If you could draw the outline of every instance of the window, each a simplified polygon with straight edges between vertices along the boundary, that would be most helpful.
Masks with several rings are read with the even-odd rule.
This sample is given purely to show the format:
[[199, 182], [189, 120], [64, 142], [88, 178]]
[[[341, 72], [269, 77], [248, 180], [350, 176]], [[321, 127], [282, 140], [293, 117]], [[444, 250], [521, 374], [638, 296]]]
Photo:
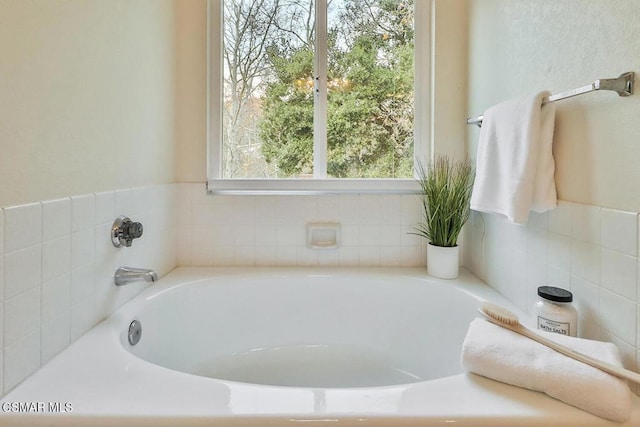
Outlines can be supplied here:
[[415, 158], [426, 158], [425, 132], [429, 103], [425, 94], [428, 84], [428, 50], [424, 41], [428, 32], [428, 2], [409, 0], [210, 0], [209, 119], [209, 188], [213, 191], [406, 191], [414, 188], [413, 175]]

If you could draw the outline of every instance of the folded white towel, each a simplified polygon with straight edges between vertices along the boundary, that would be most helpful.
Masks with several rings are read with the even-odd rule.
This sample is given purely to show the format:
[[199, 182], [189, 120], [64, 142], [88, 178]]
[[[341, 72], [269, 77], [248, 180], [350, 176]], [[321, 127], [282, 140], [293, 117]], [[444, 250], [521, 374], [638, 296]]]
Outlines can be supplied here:
[[549, 92], [542, 92], [526, 98], [502, 102], [488, 109], [484, 114], [477, 150], [475, 181], [471, 201], [471, 210], [504, 215], [511, 221], [518, 224], [527, 224], [529, 211], [543, 212], [556, 207], [557, 199], [554, 177], [555, 166], [552, 149], [555, 115], [555, 107], [552, 102], [542, 106], [542, 100]]
[[[477, 318], [471, 323], [463, 345], [462, 354], [462, 364], [465, 370], [509, 384], [541, 392], [600, 417], [619, 422], [623, 422], [629, 419], [631, 414], [631, 393], [625, 381], [561, 354], [535, 341], [482, 319]], [[614, 344], [570, 337], [546, 332], [538, 331], [546, 337], [577, 351], [618, 366], [622, 366], [618, 349]]]

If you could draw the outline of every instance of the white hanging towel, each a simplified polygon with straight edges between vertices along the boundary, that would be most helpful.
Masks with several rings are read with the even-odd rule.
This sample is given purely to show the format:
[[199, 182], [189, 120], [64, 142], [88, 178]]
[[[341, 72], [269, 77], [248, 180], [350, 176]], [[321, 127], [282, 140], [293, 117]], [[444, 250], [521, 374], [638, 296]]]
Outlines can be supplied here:
[[478, 211], [503, 215], [515, 224], [527, 224], [529, 211], [542, 212], [555, 208], [557, 204], [557, 197], [554, 179], [555, 164], [552, 149], [555, 115], [555, 107], [552, 102], [542, 105], [543, 98], [551, 94], [545, 91], [522, 99], [506, 101], [491, 107], [484, 113], [477, 151], [475, 180], [471, 200], [471, 209]]

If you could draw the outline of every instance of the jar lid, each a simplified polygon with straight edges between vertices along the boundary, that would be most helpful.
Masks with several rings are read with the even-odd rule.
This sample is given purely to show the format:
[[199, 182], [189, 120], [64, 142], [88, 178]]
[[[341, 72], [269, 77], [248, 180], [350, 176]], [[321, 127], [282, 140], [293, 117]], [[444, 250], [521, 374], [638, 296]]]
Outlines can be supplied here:
[[549, 286], [539, 286], [537, 292], [539, 296], [548, 300], [556, 302], [561, 302], [565, 303], [568, 302], [572, 302], [573, 296], [571, 292], [567, 290], [560, 288]]

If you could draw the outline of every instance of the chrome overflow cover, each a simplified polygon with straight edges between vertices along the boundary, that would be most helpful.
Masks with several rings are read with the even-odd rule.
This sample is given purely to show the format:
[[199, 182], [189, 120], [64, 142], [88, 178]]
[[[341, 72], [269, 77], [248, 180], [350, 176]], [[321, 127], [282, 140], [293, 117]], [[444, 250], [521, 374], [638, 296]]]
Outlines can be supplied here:
[[137, 344], [140, 340], [142, 331], [142, 327], [140, 322], [136, 320], [134, 320], [130, 323], [128, 331], [128, 340], [129, 344], [133, 346]]

